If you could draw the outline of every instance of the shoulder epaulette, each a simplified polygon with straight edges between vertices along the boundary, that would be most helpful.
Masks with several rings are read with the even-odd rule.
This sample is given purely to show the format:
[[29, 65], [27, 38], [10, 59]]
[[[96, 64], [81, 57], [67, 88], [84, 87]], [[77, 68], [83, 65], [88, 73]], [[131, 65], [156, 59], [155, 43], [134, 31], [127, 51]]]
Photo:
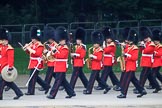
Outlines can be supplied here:
[[112, 43], [108, 44], [108, 46], [115, 46], [115, 43], [114, 42], [110, 42]]
[[133, 45], [133, 50], [136, 49], [137, 49], [139, 48], [135, 45]]
[[42, 46], [44, 45], [40, 42], [36, 43], [39, 45], [37, 46]]
[[63, 45], [65, 46], [62, 48], [69, 49], [67, 45]]
[[8, 48], [6, 49], [15, 49], [9, 44], [8, 43]]
[[86, 51], [86, 45], [84, 44], [82, 44], [82, 46]]
[[100, 47], [98, 51], [102, 51], [104, 50]]
[[148, 45], [150, 46], [154, 46], [156, 45], [152, 42]]

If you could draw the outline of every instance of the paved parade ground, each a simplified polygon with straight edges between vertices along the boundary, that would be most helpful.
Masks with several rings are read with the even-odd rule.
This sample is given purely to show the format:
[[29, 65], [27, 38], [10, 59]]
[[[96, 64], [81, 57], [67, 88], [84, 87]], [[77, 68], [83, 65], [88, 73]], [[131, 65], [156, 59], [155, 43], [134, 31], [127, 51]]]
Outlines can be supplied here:
[[[103, 91], [98, 91], [94, 90], [92, 95], [85, 95], [81, 92], [85, 89], [81, 86], [80, 80], [78, 80], [77, 85], [75, 89], [77, 96], [73, 98], [69, 99], [65, 99], [66, 93], [63, 91], [59, 91], [56, 97], [56, 99], [51, 100], [47, 99], [45, 94], [43, 93], [45, 92], [38, 91], [38, 87], [39, 87], [37, 84], [36, 95], [32, 96], [24, 96], [22, 97], [18, 100], [14, 100], [12, 99], [15, 95], [12, 90], [11, 90], [7, 92], [4, 91], [4, 100], [0, 101], [0, 107], [13, 107], [20, 108], [18, 107], [27, 108], [126, 108], [124, 107], [132, 108], [136, 107], [141, 108], [162, 108], [162, 91], [158, 92], [160, 93], [154, 94], [151, 92], [154, 90], [147, 90], [148, 94], [149, 95], [144, 96], [141, 98], [137, 98], [135, 93], [134, 95], [132, 91], [134, 87], [132, 86], [129, 88], [128, 95], [126, 99], [118, 99], [115, 97], [121, 93], [116, 91], [110, 90], [107, 94], [103, 94]], [[21, 88], [24, 93], [28, 90], [27, 89], [25, 86], [25, 83], [28, 78], [28, 76], [24, 75], [20, 75], [16, 81], [16, 82]], [[68, 79], [69, 79], [70, 75], [67, 75]]]

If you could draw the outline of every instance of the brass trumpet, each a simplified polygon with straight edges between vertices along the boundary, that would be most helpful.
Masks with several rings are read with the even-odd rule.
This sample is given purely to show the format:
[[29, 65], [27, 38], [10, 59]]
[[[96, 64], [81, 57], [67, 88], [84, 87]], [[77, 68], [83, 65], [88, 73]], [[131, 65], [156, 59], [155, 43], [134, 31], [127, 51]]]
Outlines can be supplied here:
[[33, 42], [31, 40], [30, 44], [29, 42], [28, 45], [24, 45], [24, 47], [19, 41], [18, 43], [25, 52], [26, 48], [30, 46]]
[[94, 47], [90, 47], [88, 50], [88, 58], [85, 60], [88, 68], [91, 69], [91, 58], [89, 57], [90, 55], [91, 53], [92, 55], [91, 51], [93, 48]]

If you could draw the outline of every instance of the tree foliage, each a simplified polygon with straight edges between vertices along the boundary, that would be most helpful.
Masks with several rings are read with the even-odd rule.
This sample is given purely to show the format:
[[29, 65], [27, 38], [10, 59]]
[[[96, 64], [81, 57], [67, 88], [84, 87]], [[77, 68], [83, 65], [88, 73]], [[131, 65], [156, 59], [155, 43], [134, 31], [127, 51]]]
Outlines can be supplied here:
[[143, 19], [161, 19], [162, 17], [162, 0], [1, 0], [0, 3], [0, 24], [11, 24], [32, 23], [40, 23], [57, 22], [61, 22], [82, 21], [98, 21], [117, 20], [131, 20], [138, 19], [136, 20]]

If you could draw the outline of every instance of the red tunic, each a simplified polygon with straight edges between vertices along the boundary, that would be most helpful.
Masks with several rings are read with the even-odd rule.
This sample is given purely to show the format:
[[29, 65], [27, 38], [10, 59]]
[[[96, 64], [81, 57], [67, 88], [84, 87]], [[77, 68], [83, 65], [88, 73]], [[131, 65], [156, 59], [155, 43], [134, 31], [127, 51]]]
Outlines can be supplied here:
[[27, 49], [27, 53], [30, 54], [30, 59], [28, 67], [28, 69], [32, 69], [36, 67], [38, 64], [39, 63], [38, 69], [42, 69], [43, 67], [43, 63], [42, 56], [44, 48], [41, 42], [40, 43], [39, 41], [35, 43], [30, 46], [30, 48], [34, 50], [36, 52], [34, 53], [30, 53]]
[[147, 42], [145, 45], [146, 47], [142, 49], [143, 48], [139, 49], [143, 52], [142, 53], [140, 64], [141, 67], [152, 67], [153, 59], [153, 55], [155, 46], [153, 42]]
[[73, 66], [76, 67], [83, 67], [84, 65], [84, 58], [86, 55], [86, 50], [84, 46], [82, 45], [76, 45], [75, 48], [76, 48], [75, 53], [79, 56], [77, 56], [73, 58], [74, 62]]
[[56, 53], [53, 54], [53, 55], [55, 59], [54, 65], [55, 69], [54, 67], [54, 72], [66, 72], [68, 67], [67, 60], [68, 62], [68, 56], [69, 50], [67, 46], [68, 45], [63, 45], [65, 46], [58, 46]]
[[14, 66], [14, 50], [12, 46], [10, 45], [3, 45], [1, 48], [1, 60], [0, 58], [1, 62], [0, 61], [1, 64], [0, 73], [1, 71], [4, 67], [8, 65], [10, 69], [11, 68]]
[[0, 69], [1, 67], [1, 56], [2, 44], [0, 44]]
[[[48, 68], [49, 67], [53, 67], [54, 65], [54, 61], [52, 60], [48, 60], [47, 63]], [[53, 47], [55, 46], [55, 45], [54, 41], [53, 43], [52, 43], [48, 46]], [[51, 51], [51, 48], [48, 50]]]
[[155, 46], [154, 55], [154, 61], [152, 67], [157, 67], [162, 66], [162, 45], [160, 44]]
[[104, 48], [104, 50], [103, 54], [104, 52], [103, 57], [104, 55], [103, 60], [103, 65], [106, 66], [112, 66], [113, 65], [115, 60], [114, 61], [115, 57], [114, 59], [116, 51], [116, 46], [114, 42], [110, 42], [112, 43], [106, 45], [108, 46]]
[[125, 53], [130, 55], [130, 58], [129, 56], [125, 57], [126, 63], [125, 61], [126, 65], [126, 72], [132, 71], [136, 71], [137, 66], [138, 54], [138, 47], [135, 45], [133, 45], [129, 47], [128, 46], [127, 53]]
[[96, 49], [94, 47], [93, 51], [93, 55], [97, 57], [96, 58], [91, 60], [91, 70], [101, 70], [102, 66], [102, 61], [103, 49], [100, 47]]

